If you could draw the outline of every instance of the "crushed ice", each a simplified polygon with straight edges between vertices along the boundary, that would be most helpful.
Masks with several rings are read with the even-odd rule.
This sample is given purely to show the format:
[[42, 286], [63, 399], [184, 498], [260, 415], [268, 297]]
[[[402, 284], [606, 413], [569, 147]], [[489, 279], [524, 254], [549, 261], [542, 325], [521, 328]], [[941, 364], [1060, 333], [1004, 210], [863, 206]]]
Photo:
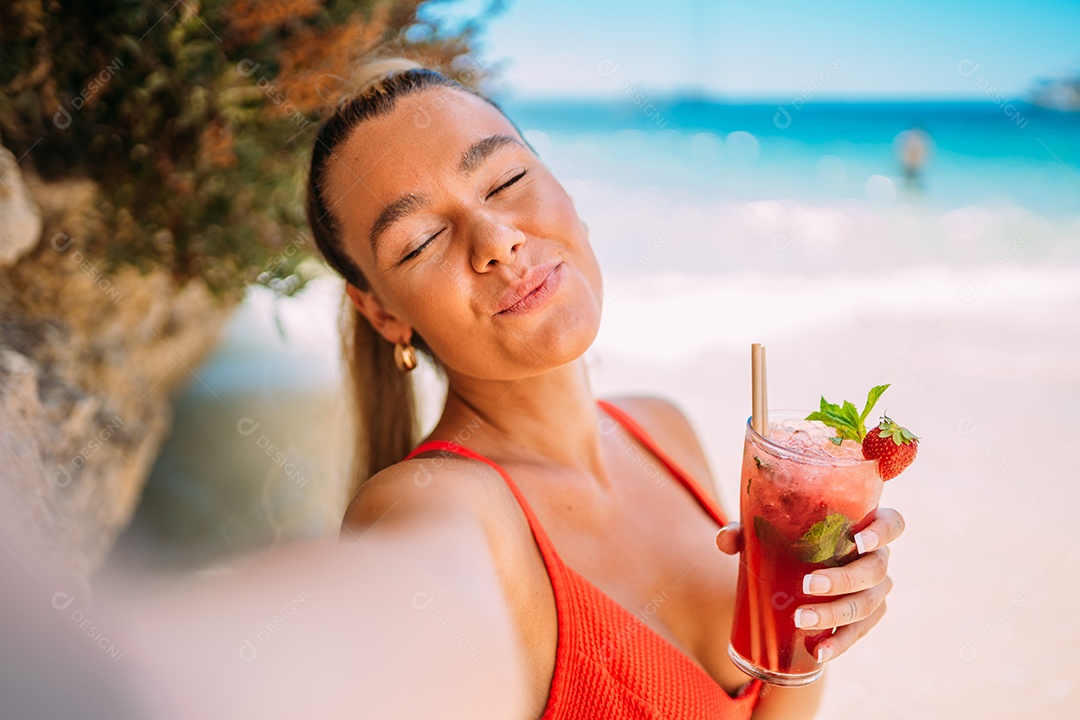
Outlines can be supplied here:
[[768, 439], [780, 445], [811, 455], [824, 458], [847, 458], [862, 459], [861, 445], [855, 441], [845, 439], [839, 446], [829, 440], [838, 436], [835, 430], [819, 421], [796, 419], [785, 419], [781, 421], [770, 423], [768, 434]]

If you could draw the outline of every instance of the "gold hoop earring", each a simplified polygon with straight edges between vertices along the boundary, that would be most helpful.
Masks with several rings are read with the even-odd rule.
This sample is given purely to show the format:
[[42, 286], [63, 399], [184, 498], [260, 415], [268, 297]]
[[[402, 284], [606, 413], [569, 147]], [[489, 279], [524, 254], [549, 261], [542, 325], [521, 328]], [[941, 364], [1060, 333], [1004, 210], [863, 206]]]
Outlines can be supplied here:
[[417, 360], [415, 350], [409, 341], [395, 343], [394, 350], [394, 358], [395, 364], [398, 370], [403, 373], [411, 371], [417, 366]]

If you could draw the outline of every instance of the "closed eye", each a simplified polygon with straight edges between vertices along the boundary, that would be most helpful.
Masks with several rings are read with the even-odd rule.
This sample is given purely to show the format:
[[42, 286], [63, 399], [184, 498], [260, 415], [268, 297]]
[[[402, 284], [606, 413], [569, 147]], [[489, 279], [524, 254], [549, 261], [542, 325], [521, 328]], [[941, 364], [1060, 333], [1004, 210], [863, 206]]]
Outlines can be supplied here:
[[487, 196], [490, 197], [515, 184], [525, 176], [526, 171], [522, 170], [522, 171], [494, 190]]
[[421, 245], [401, 259], [400, 264], [402, 264], [410, 260], [418, 255], [445, 230], [445, 228], [440, 230], [429, 238]]

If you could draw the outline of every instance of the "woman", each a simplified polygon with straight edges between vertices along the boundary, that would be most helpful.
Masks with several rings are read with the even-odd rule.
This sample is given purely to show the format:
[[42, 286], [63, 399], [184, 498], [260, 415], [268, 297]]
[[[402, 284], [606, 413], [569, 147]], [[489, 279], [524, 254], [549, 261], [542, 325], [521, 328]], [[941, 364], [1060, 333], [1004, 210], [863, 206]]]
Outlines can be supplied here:
[[[715, 717], [796, 718], [813, 716], [822, 687], [764, 690], [734, 666], [725, 654], [733, 615], [738, 525], [725, 525], [702, 450], [684, 416], [668, 402], [643, 396], [604, 403], [593, 397], [582, 356], [597, 334], [603, 294], [600, 270], [571, 199], [496, 104], [434, 72], [394, 60], [373, 70], [377, 77], [328, 121], [316, 140], [309, 182], [308, 215], [316, 242], [330, 264], [343, 276], [356, 314], [350, 351], [367, 454], [358, 475], [363, 481], [344, 518], [345, 529], [358, 535], [389, 521], [418, 527], [449, 515], [469, 517], [482, 527], [488, 543], [469, 563], [494, 567], [502, 587], [498, 602], [512, 617], [523, 652], [529, 702], [521, 717]], [[866, 554], [846, 567], [820, 571], [832, 584], [819, 603], [802, 607], [803, 626], [839, 629], [815, 649], [823, 661], [839, 656], [880, 619], [891, 583], [886, 574], [888, 544], [903, 530], [899, 514], [883, 509], [868, 529]], [[441, 417], [425, 442], [414, 448], [412, 396], [408, 377], [418, 350], [444, 370], [449, 389]], [[470, 593], [464, 580], [453, 592]]]

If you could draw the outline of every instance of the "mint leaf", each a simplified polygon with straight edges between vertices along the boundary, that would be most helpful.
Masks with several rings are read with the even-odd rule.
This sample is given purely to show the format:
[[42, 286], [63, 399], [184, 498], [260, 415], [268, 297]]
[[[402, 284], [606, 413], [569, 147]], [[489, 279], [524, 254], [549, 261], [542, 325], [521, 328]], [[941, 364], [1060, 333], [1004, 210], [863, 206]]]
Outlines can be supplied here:
[[836, 417], [842, 417], [840, 406], [827, 402], [822, 396], [819, 412], [826, 415], [830, 415]]
[[761, 516], [754, 516], [754, 527], [755, 535], [763, 545], [782, 546], [788, 544], [785, 539], [768, 520]]
[[842, 408], [842, 412], [850, 425], [855, 428], [858, 435], [860, 441], [865, 435], [865, 428], [857, 408], [849, 401], [844, 401]]
[[796, 542], [795, 547], [797, 554], [803, 562], [812, 563], [826, 563], [830, 561], [837, 560], [847, 552], [852, 544], [848, 538], [849, 530], [849, 524], [846, 517], [839, 513], [834, 513], [815, 524]]
[[806, 545], [812, 545], [820, 543], [822, 539], [828, 536], [834, 529], [837, 523], [836, 518], [843, 522], [843, 516], [838, 514], [831, 514], [823, 520], [816, 523], [809, 529], [804, 534], [797, 542]]
[[840, 446], [841, 444], [842, 446], [843, 438], [839, 437], [831, 437], [830, 436], [829, 441], [835, 445]]
[[828, 567], [835, 567], [843, 565], [850, 560], [849, 555], [856, 551], [856, 545], [850, 538], [850, 532], [845, 532], [838, 541], [832, 557], [823, 562]]
[[830, 403], [822, 397], [819, 411], [809, 414], [806, 419], [820, 422], [837, 430], [837, 434], [841, 439], [846, 438], [861, 441], [860, 429], [861, 425], [859, 414], [856, 408], [849, 402], [845, 402], [843, 406]]
[[755, 535], [763, 546], [782, 549], [795, 555], [801, 562], [812, 563], [820, 563], [830, 567], [840, 566], [856, 547], [850, 537], [851, 527], [845, 515], [834, 513], [814, 525], [794, 544], [789, 541], [763, 516], [755, 516], [753, 522]]
[[886, 384], [873, 387], [868, 394], [866, 405], [861, 414], [852, 402], [846, 401], [840, 406], [830, 403], [822, 396], [819, 411], [809, 414], [806, 419], [819, 421], [837, 430], [837, 435], [842, 439], [850, 439], [861, 443], [866, 434], [865, 420], [881, 395], [890, 385]]
[[865, 421], [877, 401], [884, 392], [884, 391], [890, 387], [890, 384], [885, 384], [883, 385], [875, 386], [868, 393], [866, 404], [861, 414], [860, 419], [863, 423]]
[[814, 420], [819, 421], [830, 427], [836, 429], [839, 437], [857, 440], [861, 440], [858, 434], [858, 424], [852, 424], [852, 418], [847, 415], [839, 406], [832, 405], [825, 411], [820, 411], [812, 413], [805, 418], [807, 420]]

